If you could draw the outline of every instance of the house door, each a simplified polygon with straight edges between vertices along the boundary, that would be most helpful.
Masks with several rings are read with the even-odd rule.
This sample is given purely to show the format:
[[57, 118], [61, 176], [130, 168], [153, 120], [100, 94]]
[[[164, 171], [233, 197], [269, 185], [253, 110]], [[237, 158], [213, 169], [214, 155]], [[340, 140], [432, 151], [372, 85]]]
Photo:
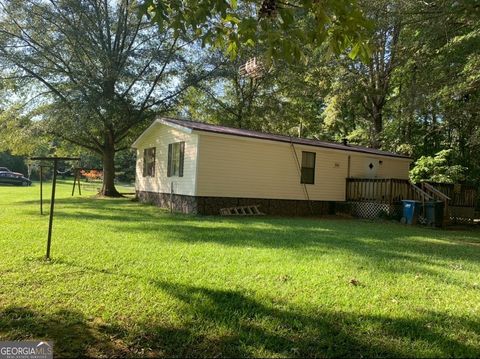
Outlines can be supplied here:
[[364, 163], [364, 169], [365, 177], [368, 178], [376, 178], [378, 174], [378, 170], [380, 165], [379, 160], [374, 158], [367, 158]]

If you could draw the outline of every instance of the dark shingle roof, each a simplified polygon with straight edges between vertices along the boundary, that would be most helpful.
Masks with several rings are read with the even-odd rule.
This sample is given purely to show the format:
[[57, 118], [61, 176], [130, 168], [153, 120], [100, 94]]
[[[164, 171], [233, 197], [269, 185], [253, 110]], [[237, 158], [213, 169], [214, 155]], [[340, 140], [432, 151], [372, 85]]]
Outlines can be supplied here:
[[346, 145], [339, 143], [328, 142], [311, 139], [301, 138], [260, 132], [223, 126], [215, 125], [188, 120], [171, 118], [165, 118], [166, 117], [160, 119], [166, 122], [194, 130], [237, 136], [274, 141], [306, 145], [345, 151], [359, 152], [368, 154], [385, 156], [409, 159], [410, 157], [392, 152], [383, 151], [376, 149], [349, 144]]

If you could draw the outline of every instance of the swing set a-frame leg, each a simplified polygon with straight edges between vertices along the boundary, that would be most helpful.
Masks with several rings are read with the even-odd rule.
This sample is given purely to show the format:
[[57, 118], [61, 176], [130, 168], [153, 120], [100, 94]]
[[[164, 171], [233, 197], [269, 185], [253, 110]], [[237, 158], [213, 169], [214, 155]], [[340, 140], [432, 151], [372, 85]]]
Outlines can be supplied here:
[[75, 188], [77, 183], [78, 183], [78, 189], [79, 195], [81, 195], [81, 191], [80, 174], [80, 169], [76, 168], [74, 171], [74, 179], [73, 183], [72, 194], [71, 195], [73, 196], [75, 192]]

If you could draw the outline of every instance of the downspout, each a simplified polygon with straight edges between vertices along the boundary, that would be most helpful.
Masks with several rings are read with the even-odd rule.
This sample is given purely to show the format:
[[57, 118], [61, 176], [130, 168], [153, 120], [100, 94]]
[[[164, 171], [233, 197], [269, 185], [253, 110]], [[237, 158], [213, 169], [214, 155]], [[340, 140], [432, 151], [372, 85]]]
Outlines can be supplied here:
[[350, 178], [351, 176], [351, 157], [352, 156], [348, 155], [348, 159], [347, 174], [347, 178]]
[[345, 201], [347, 201], [350, 197], [350, 184], [349, 180], [351, 176], [351, 157], [352, 156], [348, 155], [347, 170], [347, 177], [345, 180]]
[[[290, 142], [293, 153], [296, 161], [298, 173], [299, 173], [300, 181], [301, 182], [301, 167], [298, 156], [297, 155], [296, 150], [294, 146], [294, 144], [290, 136]], [[307, 184], [301, 183], [303, 188], [306, 200], [308, 201], [310, 211], [313, 216], [314, 213], [312, 205], [308, 192], [306, 185]]]

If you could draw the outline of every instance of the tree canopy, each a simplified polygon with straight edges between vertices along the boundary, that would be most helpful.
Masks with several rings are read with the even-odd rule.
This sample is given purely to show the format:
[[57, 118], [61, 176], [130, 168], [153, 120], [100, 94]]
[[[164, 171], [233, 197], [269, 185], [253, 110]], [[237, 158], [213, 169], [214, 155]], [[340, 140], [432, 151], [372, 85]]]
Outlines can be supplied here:
[[265, 48], [264, 57], [269, 63], [274, 59], [282, 59], [292, 62], [304, 57], [306, 48], [315, 48], [325, 43], [330, 52], [339, 53], [348, 49], [352, 58], [359, 56], [364, 59], [368, 57], [368, 44], [364, 42], [363, 34], [369, 27], [369, 23], [363, 15], [362, 10], [354, 0], [308, 0], [297, 1], [265, 0], [259, 1], [247, 0], [146, 0], [142, 4], [142, 8], [161, 29], [172, 25], [176, 33], [187, 33], [192, 32], [201, 39], [203, 45], [212, 45], [225, 51], [232, 59], [236, 57], [240, 49], [261, 45]]
[[155, 112], [164, 112], [174, 105], [179, 94], [206, 71], [202, 69], [192, 74], [191, 70], [194, 64], [185, 60], [185, 50], [190, 40], [169, 29], [158, 31], [157, 27], [145, 18], [138, 15], [138, 4], [134, 1], [80, 1], [74, 0], [52, 1], [33, 0], [29, 1], [16, 0], [0, 2], [0, 58], [3, 79], [10, 82], [15, 102], [23, 102], [17, 109], [18, 117], [26, 118], [30, 125], [17, 121], [17, 128], [27, 127], [29, 132], [36, 127], [46, 135], [87, 149], [103, 157], [104, 179], [103, 195], [117, 195], [114, 184], [114, 153], [130, 145], [135, 132], [131, 131], [152, 118]]

